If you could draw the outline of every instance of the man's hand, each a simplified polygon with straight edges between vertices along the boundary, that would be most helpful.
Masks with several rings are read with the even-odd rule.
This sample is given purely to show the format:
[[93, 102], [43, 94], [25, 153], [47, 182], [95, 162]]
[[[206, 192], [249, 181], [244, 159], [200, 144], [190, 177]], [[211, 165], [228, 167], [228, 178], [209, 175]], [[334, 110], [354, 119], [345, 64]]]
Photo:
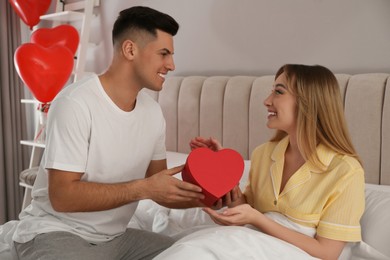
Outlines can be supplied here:
[[182, 171], [185, 165], [181, 165], [173, 168], [164, 170], [157, 173], [145, 179], [147, 184], [145, 188], [149, 190], [148, 194], [149, 198], [159, 204], [164, 206], [177, 208], [186, 207], [203, 206], [203, 204], [198, 201], [204, 199], [205, 196], [201, 193], [203, 191], [200, 187], [190, 183], [182, 181], [172, 176]]

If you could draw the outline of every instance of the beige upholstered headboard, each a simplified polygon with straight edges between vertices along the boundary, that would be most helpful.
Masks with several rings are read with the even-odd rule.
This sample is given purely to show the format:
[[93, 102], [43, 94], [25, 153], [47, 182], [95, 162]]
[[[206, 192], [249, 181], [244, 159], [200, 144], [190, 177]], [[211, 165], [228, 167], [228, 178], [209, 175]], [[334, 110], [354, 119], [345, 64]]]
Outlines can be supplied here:
[[[162, 91], [157, 93], [148, 91], [160, 104], [164, 113], [167, 123], [167, 150], [186, 153], [190, 151], [188, 143], [194, 136], [214, 137], [222, 141], [223, 146], [235, 149], [246, 159], [250, 159], [251, 153], [256, 146], [267, 141], [274, 132], [265, 126], [267, 112], [263, 104], [264, 99], [269, 95], [275, 76], [262, 76], [258, 77], [248, 76], [212, 76], [208, 77], [196, 76], [167, 78]], [[363, 161], [366, 174], [366, 182], [369, 183], [390, 185], [390, 74], [360, 74], [356, 75], [336, 74], [344, 99], [345, 112], [354, 144]]]

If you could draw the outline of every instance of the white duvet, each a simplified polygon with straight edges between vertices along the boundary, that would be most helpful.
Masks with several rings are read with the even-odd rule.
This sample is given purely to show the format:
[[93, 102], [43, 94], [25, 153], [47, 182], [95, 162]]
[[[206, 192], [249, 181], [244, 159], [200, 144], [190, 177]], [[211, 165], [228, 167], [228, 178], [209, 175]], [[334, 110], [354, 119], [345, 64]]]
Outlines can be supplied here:
[[[290, 244], [271, 236], [265, 234], [249, 227], [237, 226], [213, 226], [195, 232], [184, 237], [179, 240], [171, 247], [154, 259], [159, 260], [166, 259], [172, 260], [187, 259], [185, 260], [200, 259], [204, 260], [233, 259], [303, 259], [318, 259], [312, 257], [300, 249]], [[290, 227], [300, 232], [313, 236], [315, 231], [311, 229], [293, 224], [278, 214], [269, 214], [269, 217], [273, 218], [280, 223]]]
[[179, 240], [171, 247], [155, 258], [157, 260], [165, 259], [174, 260], [184, 259], [189, 260], [195, 259], [210, 260], [225, 259], [223, 260], [234, 259], [291, 259], [317, 259], [310, 256], [296, 247], [270, 236], [264, 234], [260, 232], [243, 227], [215, 227], [202, 230], [193, 233]]

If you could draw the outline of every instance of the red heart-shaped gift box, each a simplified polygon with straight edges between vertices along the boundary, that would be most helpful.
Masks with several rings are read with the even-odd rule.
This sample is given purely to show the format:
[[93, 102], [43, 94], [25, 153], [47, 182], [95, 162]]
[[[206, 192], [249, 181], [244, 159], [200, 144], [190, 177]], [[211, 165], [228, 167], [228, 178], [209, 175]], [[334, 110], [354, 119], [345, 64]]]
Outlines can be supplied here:
[[192, 151], [187, 158], [185, 166], [182, 172], [182, 178], [183, 180], [200, 186], [205, 197], [202, 201], [206, 206], [212, 206], [217, 200], [221, 198], [235, 187], [239, 182], [242, 176], [244, 168], [244, 162], [242, 156], [234, 150], [230, 149], [223, 149], [216, 152], [206, 148], [197, 148]]

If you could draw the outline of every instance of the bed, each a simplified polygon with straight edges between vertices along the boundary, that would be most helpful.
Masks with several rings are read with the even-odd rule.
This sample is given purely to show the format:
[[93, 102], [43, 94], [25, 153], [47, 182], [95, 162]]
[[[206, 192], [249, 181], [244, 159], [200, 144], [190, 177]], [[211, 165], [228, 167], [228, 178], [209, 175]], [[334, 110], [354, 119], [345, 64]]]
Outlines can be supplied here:
[[[244, 173], [240, 183], [241, 188], [245, 186], [250, 164], [249, 158], [254, 148], [269, 139], [273, 132], [265, 127], [266, 111], [263, 106], [263, 101], [270, 91], [274, 78], [273, 74], [263, 76], [191, 76], [166, 78], [162, 92], [147, 91], [161, 106], [167, 122], [167, 158], [169, 167], [184, 164], [190, 149], [188, 144], [190, 139], [196, 136], [212, 136], [222, 141], [223, 146], [234, 149], [240, 153], [245, 161]], [[335, 74], [340, 84], [347, 120], [353, 141], [364, 163], [366, 186], [366, 209], [361, 221], [363, 241], [359, 243], [350, 243], [345, 248], [339, 259], [390, 259], [390, 226], [388, 222], [390, 216], [390, 75], [385, 73], [355, 74]], [[208, 216], [199, 208], [180, 210], [165, 208], [149, 200], [140, 201], [136, 212], [128, 226], [148, 230], [170, 236], [177, 240], [175, 244], [155, 259], [286, 259], [314, 259], [296, 247], [262, 233], [249, 226], [241, 227], [224, 227], [214, 224]], [[0, 226], [0, 259], [12, 259], [10, 248], [11, 238], [16, 221], [12, 221]], [[310, 232], [278, 215], [270, 215], [275, 221], [301, 232]]]
[[[129, 224], [130, 227], [147, 230], [171, 236], [177, 240], [175, 244], [156, 258], [158, 260], [200, 259], [205, 260], [232, 259], [317, 259], [309, 256], [301, 250], [285, 242], [264, 234], [249, 226], [245, 227], [224, 227], [214, 224], [210, 218], [199, 208], [181, 210], [177, 209], [169, 209], [161, 206], [150, 200], [141, 201], [136, 212]], [[390, 250], [389, 246], [390, 230], [388, 222], [390, 218], [390, 186], [384, 185], [366, 184], [366, 210], [361, 221], [363, 233], [363, 243], [348, 243], [339, 259], [344, 260], [350, 259], [357, 260], [369, 259], [374, 260], [381, 260], [390, 259]], [[176, 166], [185, 162], [187, 153], [168, 152], [169, 166]], [[272, 218], [282, 224], [305, 234], [304, 228], [289, 221], [285, 218], [277, 215]], [[244, 174], [239, 184], [242, 189], [245, 185], [245, 180], [249, 174], [250, 160], [245, 160]]]
[[[250, 165], [249, 157], [254, 148], [260, 144], [266, 142], [274, 133], [265, 126], [266, 112], [262, 102], [269, 95], [274, 79], [273, 75], [259, 76], [193, 76], [168, 78], [161, 92], [149, 93], [160, 103], [167, 121], [167, 133], [168, 165], [173, 166], [184, 163], [190, 149], [188, 145], [189, 140], [196, 136], [214, 137], [222, 141], [224, 147], [232, 148], [239, 152], [245, 160], [244, 174], [240, 183], [241, 188], [245, 185]], [[390, 259], [390, 226], [388, 222], [390, 218], [390, 82], [390, 75], [385, 73], [354, 74], [336, 74], [344, 102], [345, 112], [353, 141], [364, 163], [366, 186], [366, 210], [361, 221], [363, 242], [359, 243], [351, 243], [346, 246], [340, 259]], [[130, 225], [171, 236], [179, 241], [156, 259], [249, 259], [311, 259], [297, 249], [287, 246], [281, 241], [276, 241], [249, 227], [217, 227], [201, 209], [176, 210], [163, 208], [151, 201], [142, 201]], [[282, 224], [291, 225], [286, 219], [278, 218]]]

